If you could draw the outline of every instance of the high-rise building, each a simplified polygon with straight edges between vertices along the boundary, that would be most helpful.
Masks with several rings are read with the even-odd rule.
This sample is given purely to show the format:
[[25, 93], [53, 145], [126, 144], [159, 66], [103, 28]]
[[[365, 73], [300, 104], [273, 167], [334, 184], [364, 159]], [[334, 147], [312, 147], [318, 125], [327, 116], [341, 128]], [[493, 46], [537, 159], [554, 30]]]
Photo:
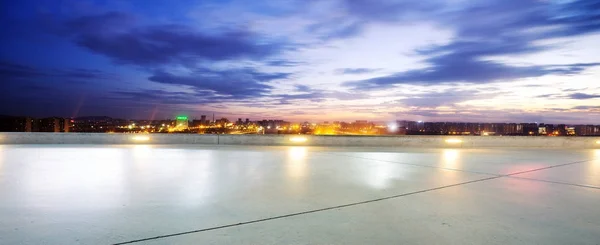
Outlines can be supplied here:
[[60, 121], [62, 121], [58, 118], [44, 118], [38, 120], [38, 128], [39, 132], [61, 132], [61, 125]]
[[539, 133], [539, 128], [537, 123], [524, 123], [523, 125], [522, 123], [523, 129], [523, 135], [538, 135]]
[[61, 132], [63, 132], [67, 133], [71, 131], [70, 129], [72, 125], [71, 120], [72, 119], [67, 118], [65, 118], [61, 120], [60, 123]]

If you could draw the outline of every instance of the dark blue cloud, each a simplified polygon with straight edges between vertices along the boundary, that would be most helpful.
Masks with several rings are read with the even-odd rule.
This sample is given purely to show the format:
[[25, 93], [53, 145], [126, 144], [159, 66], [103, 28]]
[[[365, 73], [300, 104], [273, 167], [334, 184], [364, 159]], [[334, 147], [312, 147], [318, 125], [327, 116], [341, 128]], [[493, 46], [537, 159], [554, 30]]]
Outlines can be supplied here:
[[596, 66], [600, 65], [596, 63], [565, 65], [558, 67], [553, 65], [547, 66], [515, 66], [503, 64], [498, 62], [479, 60], [475, 57], [468, 57], [463, 53], [438, 56], [426, 60], [430, 64], [429, 68], [413, 70], [398, 73], [388, 76], [379, 77], [357, 81], [346, 82], [345, 85], [358, 89], [369, 89], [384, 88], [399, 84], [431, 85], [453, 83], [457, 82], [470, 83], [488, 83], [500, 81], [509, 81], [515, 79], [537, 77], [551, 74], [570, 75], [578, 73], [582, 71], [587, 67]]
[[303, 62], [292, 61], [286, 60], [272, 60], [265, 63], [267, 66], [271, 66], [286, 67], [292, 67], [302, 65], [306, 64]]
[[553, 11], [554, 15], [549, 18], [549, 23], [554, 24], [567, 26], [569, 28], [560, 29], [552, 33], [553, 35], [560, 36], [578, 35], [593, 32], [600, 30], [600, 8], [600, 1], [596, 0], [576, 0], [574, 1], [567, 1], [565, 4], [559, 5]]
[[309, 92], [313, 90], [309, 87], [305, 85], [295, 85], [296, 91], [301, 92]]
[[412, 1], [402, 0], [398, 1], [376, 0], [343, 0], [342, 5], [348, 13], [349, 15], [363, 20], [380, 21], [396, 21], [409, 18], [416, 18], [420, 15], [437, 12], [444, 5], [444, 1]]
[[190, 74], [182, 75], [178, 75], [163, 71], [158, 71], [147, 79], [151, 81], [164, 84], [189, 86], [198, 91], [205, 91], [214, 93], [216, 95], [240, 99], [259, 97], [268, 95], [273, 87], [267, 83], [277, 80], [285, 79], [291, 74], [287, 73], [267, 73], [259, 72], [255, 70], [247, 68], [248, 69], [228, 70], [220, 70], [198, 69]]
[[361, 68], [347, 68], [343, 69], [340, 69], [336, 70], [336, 73], [341, 74], [358, 74], [371, 73], [380, 70], [380, 69]]
[[7, 84], [13, 82], [16, 80], [27, 80], [44, 78], [53, 80], [59, 78], [65, 80], [78, 80], [101, 79], [117, 79], [114, 74], [104, 72], [94, 69], [84, 69], [80, 68], [70, 69], [42, 69], [35, 67], [4, 61], [0, 61], [0, 78]]
[[583, 100], [591, 99], [600, 98], [600, 94], [596, 94], [578, 93], [572, 93], [574, 94], [570, 94], [569, 97], [570, 99]]
[[235, 30], [212, 34], [204, 33], [185, 25], [178, 24], [150, 25], [144, 26], [135, 24], [135, 17], [124, 13], [111, 12], [101, 15], [76, 18], [65, 23], [65, 27], [61, 32], [69, 37], [79, 45], [92, 51], [106, 56], [119, 63], [126, 63], [139, 65], [190, 64], [205, 60], [210, 61], [215, 61], [246, 58], [253, 59], [262, 59], [280, 52], [287, 46], [283, 43], [267, 42], [251, 32], [240, 30]]
[[155, 104], [164, 105], [171, 105], [202, 104], [214, 102], [214, 93], [210, 92], [195, 91], [191, 92], [175, 92], [156, 89], [144, 89], [136, 91], [116, 91], [112, 94], [116, 95], [116, 99], [120, 99], [126, 101], [137, 101], [146, 104], [157, 105]]

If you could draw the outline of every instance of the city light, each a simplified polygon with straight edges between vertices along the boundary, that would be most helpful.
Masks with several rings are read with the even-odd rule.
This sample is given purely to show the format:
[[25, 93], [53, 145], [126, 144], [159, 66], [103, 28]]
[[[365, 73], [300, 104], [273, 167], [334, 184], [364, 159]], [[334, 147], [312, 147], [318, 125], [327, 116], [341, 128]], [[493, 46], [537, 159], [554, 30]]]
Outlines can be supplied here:
[[299, 143], [306, 142], [307, 140], [307, 138], [305, 137], [300, 136], [296, 136], [289, 139], [290, 142]]
[[455, 144], [462, 143], [463, 141], [459, 139], [449, 139], [445, 140], [445, 142], [451, 144]]
[[398, 129], [398, 124], [394, 122], [390, 123], [387, 126], [388, 130], [391, 132], [396, 132]]
[[[236, 122], [231, 122], [226, 118], [212, 121], [206, 120], [206, 116], [202, 114], [201, 120], [191, 120], [189, 116], [179, 115], [176, 120], [128, 120], [105, 118], [94, 120], [84, 120], [69, 124], [67, 122], [74, 119], [35, 119], [45, 123], [44, 127], [27, 126], [26, 117], [17, 120], [9, 119], [5, 122], [0, 120], [0, 125], [4, 124], [11, 125], [9, 131], [27, 132], [32, 131], [79, 132], [92, 132], [96, 133], [105, 132], [123, 133], [142, 132], [153, 133], [157, 132], [166, 133], [229, 134], [259, 134], [322, 135], [447, 135], [453, 138], [467, 135], [486, 136], [600, 136], [600, 125], [567, 125], [524, 123], [483, 123], [461, 122], [436, 122], [397, 120], [388, 121], [384, 123], [364, 120], [357, 120], [353, 122], [335, 121], [324, 121], [320, 123], [295, 123], [282, 120], [263, 120], [251, 121], [247, 118], [244, 122], [239, 118]], [[598, 138], [589, 140], [589, 145], [596, 147]], [[56, 121], [64, 120], [64, 124], [54, 127]]]
[[137, 141], [149, 141], [150, 139], [150, 137], [148, 136], [135, 136], [131, 138], [132, 140]]

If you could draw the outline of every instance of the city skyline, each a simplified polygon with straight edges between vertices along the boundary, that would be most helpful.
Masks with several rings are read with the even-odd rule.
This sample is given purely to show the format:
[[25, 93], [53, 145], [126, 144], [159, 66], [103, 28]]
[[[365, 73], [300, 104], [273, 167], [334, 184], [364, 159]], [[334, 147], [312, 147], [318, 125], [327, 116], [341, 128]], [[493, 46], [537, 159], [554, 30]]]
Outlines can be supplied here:
[[250, 5], [242, 1], [133, 1], [129, 2], [79, 1], [24, 1], [3, 1], [1, 10], [0, 23], [8, 34], [0, 36], [0, 78], [2, 82], [0, 93], [0, 115], [43, 117], [61, 117], [104, 116], [141, 120], [172, 118], [178, 115], [198, 117], [215, 113], [218, 117], [280, 119], [297, 122], [308, 121], [382, 121], [405, 120], [439, 122], [542, 122], [558, 124], [598, 124], [600, 120], [600, 47], [599, 2], [589, 0], [565, 1], [390, 1], [341, 0], [327, 1], [257, 1]]
[[305, 122], [294, 122], [278, 119], [273, 120], [242, 118], [231, 120], [227, 118], [209, 117], [203, 115], [199, 118], [190, 118], [184, 115], [179, 115], [173, 119], [159, 120], [129, 120], [105, 117], [59, 118], [6, 117], [0, 116], [0, 132], [44, 132], [67, 133], [172, 133], [211, 134], [300, 134], [323, 135], [447, 135], [504, 136], [600, 136], [600, 125], [596, 125], [535, 123], [517, 123], [445, 122], [437, 122], [398, 120], [383, 122], [363, 120], [356, 120], [351, 122], [339, 121]]
[[71, 117], [53, 116], [43, 116], [39, 117], [27, 115], [4, 115], [0, 114], [0, 119], [7, 118], [35, 118], [39, 119], [52, 118], [77, 119], [82, 120], [96, 120], [100, 118], [104, 118], [116, 120], [133, 121], [175, 121], [183, 117], [187, 118], [189, 121], [196, 120], [205, 120], [208, 122], [212, 122], [224, 119], [234, 122], [240, 119], [244, 121], [248, 120], [254, 122], [268, 120], [281, 120], [292, 123], [324, 123], [343, 122], [366, 121], [383, 124], [387, 124], [391, 122], [407, 121], [423, 123], [421, 122], [438, 123], [461, 123], [502, 124], [509, 124], [513, 123], [522, 124], [549, 124], [558, 125], [562, 124], [567, 125], [600, 125], [600, 122], [584, 123], [571, 123], [547, 121], [480, 121], [476, 120], [464, 121], [447, 121], [425, 120], [412, 120], [403, 118], [389, 119], [380, 119], [374, 118], [366, 119], [356, 118], [344, 120], [332, 119], [334, 120], [314, 118], [309, 120], [293, 120], [286, 118], [273, 116], [259, 117], [242, 117], [224, 116], [225, 115], [230, 115], [226, 113], [224, 114], [200, 114], [196, 115], [178, 114], [170, 117], [158, 118], [143, 118], [121, 117], [113, 117], [105, 115]]

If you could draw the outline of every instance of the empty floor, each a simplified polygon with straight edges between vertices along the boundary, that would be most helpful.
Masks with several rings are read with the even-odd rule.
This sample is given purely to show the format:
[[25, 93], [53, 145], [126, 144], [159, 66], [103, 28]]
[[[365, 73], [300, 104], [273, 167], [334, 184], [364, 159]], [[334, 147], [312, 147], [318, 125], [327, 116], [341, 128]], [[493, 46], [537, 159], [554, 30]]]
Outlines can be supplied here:
[[600, 150], [496, 149], [437, 149], [286, 147], [184, 145], [180, 146], [108, 145], [0, 145], [0, 244], [600, 244]]

